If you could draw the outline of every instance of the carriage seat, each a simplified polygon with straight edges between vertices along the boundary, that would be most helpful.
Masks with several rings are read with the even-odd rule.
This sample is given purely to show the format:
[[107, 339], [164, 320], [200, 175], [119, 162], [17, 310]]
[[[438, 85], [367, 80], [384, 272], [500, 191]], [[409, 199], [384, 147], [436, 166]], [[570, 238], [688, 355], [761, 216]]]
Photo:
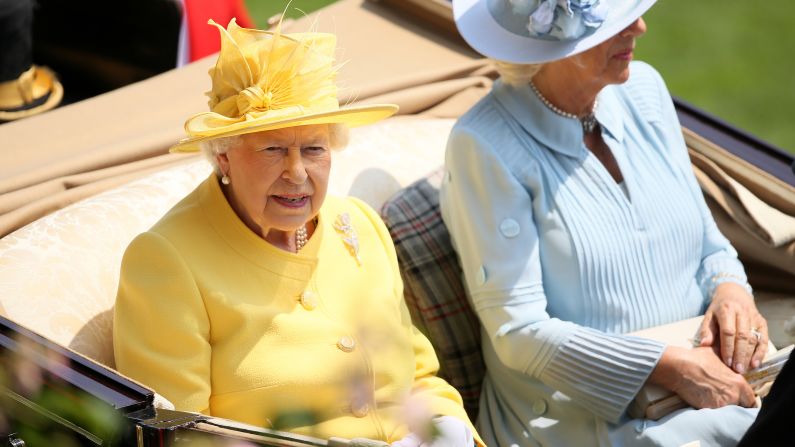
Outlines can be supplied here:
[[404, 284], [404, 297], [415, 326], [429, 338], [435, 349], [440, 365], [439, 375], [443, 377], [460, 392], [467, 412], [472, 420], [476, 420], [481, 386], [485, 371], [480, 344], [480, 328], [478, 320], [469, 303], [462, 279], [462, 271], [448, 232], [442, 220], [439, 205], [439, 187], [444, 171], [440, 169], [402, 190], [383, 205], [381, 215], [387, 226], [394, 243]]

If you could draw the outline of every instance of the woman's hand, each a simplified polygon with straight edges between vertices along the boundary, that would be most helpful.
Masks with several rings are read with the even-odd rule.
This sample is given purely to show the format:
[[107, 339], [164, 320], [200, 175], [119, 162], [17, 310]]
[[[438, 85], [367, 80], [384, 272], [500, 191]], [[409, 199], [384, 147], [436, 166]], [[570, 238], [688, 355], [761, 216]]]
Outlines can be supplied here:
[[766, 355], [768, 348], [768, 333], [767, 322], [758, 311], [755, 305], [753, 297], [749, 295], [745, 288], [736, 283], [726, 282], [717, 286], [713, 295], [712, 301], [706, 312], [699, 332], [700, 336], [700, 347], [713, 346], [727, 366], [742, 374], [753, 368], [757, 368]]
[[754, 392], [744, 378], [725, 365], [710, 347], [697, 347], [690, 349], [674, 347], [668, 347], [650, 376], [649, 382], [660, 385], [674, 392], [691, 406], [698, 409], [705, 408], [717, 408], [729, 405], [739, 405], [745, 407], [752, 407], [756, 404]]
[[422, 436], [415, 433], [411, 433], [402, 439], [391, 444], [392, 447], [472, 447], [474, 443], [473, 435], [464, 422], [457, 418], [450, 416], [442, 416], [432, 419], [431, 424], [433, 425], [429, 431], [433, 432], [426, 436]]

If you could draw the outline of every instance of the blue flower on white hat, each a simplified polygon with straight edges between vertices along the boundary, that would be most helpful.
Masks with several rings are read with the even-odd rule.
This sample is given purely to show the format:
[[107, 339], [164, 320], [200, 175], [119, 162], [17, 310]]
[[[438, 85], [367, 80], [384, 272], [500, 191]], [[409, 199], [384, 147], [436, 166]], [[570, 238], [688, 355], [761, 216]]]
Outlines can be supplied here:
[[600, 0], [571, 0], [566, 2], [568, 5], [568, 12], [572, 14], [580, 14], [584, 23], [588, 26], [597, 27], [603, 23], [607, 16], [608, 8], [606, 4], [600, 2]]
[[457, 27], [468, 44], [479, 53], [496, 60], [519, 64], [536, 64], [557, 60], [583, 52], [618, 34], [644, 14], [658, 0], [452, 0], [454, 18]]
[[602, 24], [607, 16], [608, 6], [598, 0], [507, 0], [511, 5], [514, 14], [528, 16], [527, 29], [531, 36], [552, 40], [565, 41], [575, 40], [588, 33], [592, 32]]
[[550, 33], [555, 15], [555, 11], [557, 0], [542, 0], [536, 9], [530, 15], [527, 27], [531, 34], [532, 35], [545, 35]]

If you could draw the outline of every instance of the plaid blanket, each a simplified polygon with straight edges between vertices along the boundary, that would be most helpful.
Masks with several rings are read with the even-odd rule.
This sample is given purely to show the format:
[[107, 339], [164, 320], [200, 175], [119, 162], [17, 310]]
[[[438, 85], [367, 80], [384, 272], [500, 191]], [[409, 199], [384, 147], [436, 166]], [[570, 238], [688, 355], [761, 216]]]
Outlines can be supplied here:
[[435, 348], [440, 364], [440, 376], [444, 378], [461, 393], [465, 407], [472, 420], [476, 419], [481, 385], [485, 370], [480, 347], [480, 329], [478, 319], [471, 309], [463, 283], [461, 267], [440, 214], [438, 187], [444, 170], [439, 170], [408, 186], [384, 203], [381, 213], [395, 245], [400, 269], [404, 283], [404, 296], [415, 326], [427, 336]]

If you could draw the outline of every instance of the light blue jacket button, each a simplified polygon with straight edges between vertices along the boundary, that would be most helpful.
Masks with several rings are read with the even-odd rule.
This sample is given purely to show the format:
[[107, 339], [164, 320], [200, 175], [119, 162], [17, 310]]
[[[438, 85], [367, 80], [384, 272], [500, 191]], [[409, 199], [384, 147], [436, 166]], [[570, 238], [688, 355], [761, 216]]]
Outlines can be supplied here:
[[515, 220], [511, 218], [505, 218], [501, 223], [499, 228], [502, 235], [508, 238], [513, 238], [520, 234], [520, 228], [519, 223]]
[[543, 399], [536, 399], [532, 406], [532, 411], [535, 415], [540, 416], [544, 415], [547, 411], [548, 407], [546, 401]]
[[477, 284], [481, 286], [485, 284], [486, 280], [486, 272], [485, 267], [481, 266], [478, 271], [476, 275], [476, 280]]

